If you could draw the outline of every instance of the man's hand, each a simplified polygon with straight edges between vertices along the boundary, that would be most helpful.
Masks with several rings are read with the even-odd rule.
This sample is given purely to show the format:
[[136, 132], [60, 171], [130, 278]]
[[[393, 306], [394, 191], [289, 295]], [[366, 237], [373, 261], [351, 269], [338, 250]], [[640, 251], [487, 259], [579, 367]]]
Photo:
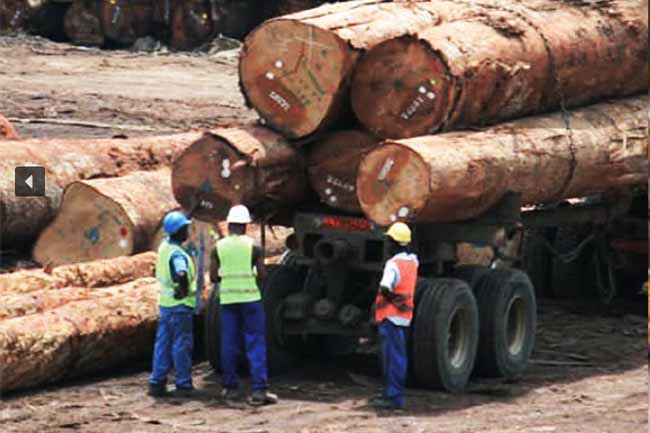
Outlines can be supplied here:
[[178, 300], [185, 298], [189, 295], [189, 283], [187, 273], [183, 272], [179, 272], [178, 277], [179, 283], [174, 292], [174, 298]]

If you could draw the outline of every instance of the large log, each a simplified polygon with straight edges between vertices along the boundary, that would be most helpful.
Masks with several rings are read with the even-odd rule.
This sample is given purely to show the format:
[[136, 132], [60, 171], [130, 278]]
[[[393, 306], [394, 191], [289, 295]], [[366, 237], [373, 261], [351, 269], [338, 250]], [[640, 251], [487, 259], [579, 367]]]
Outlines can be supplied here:
[[441, 0], [434, 2], [403, 2], [387, 3], [382, 1], [362, 0], [323, 5], [317, 8], [267, 21], [256, 29], [246, 38], [240, 59], [240, 82], [247, 101], [270, 126], [291, 138], [303, 137], [324, 130], [343, 117], [349, 109], [348, 91], [352, 71], [359, 56], [367, 49], [384, 40], [416, 31], [467, 12], [467, 6], [460, 7], [455, 1]]
[[524, 204], [534, 204], [587, 195], [647, 182], [648, 172], [648, 148], [647, 97], [636, 97], [580, 109], [571, 114], [572, 130], [568, 131], [560, 113], [517, 120], [480, 132], [458, 132], [400, 140], [389, 140], [381, 147], [368, 154], [361, 164], [357, 181], [357, 190], [364, 213], [378, 224], [387, 225], [396, 220], [405, 220], [424, 223], [457, 221], [477, 217], [494, 205], [509, 191], [521, 193]]
[[171, 12], [171, 32], [170, 47], [177, 50], [186, 50], [193, 49], [209, 41], [214, 34], [214, 28], [211, 16], [211, 8], [206, 0], [174, 0]]
[[45, 265], [60, 265], [128, 255], [148, 250], [161, 220], [166, 213], [177, 206], [172, 193], [170, 180], [171, 172], [167, 167], [153, 172], [135, 172], [123, 177], [73, 182], [65, 188], [61, 206], [54, 220], [40, 235], [33, 251], [34, 260]]
[[21, 388], [31, 387], [89, 373], [110, 369], [133, 360], [141, 359], [151, 354], [158, 314], [158, 285], [154, 278], [145, 278], [124, 285], [100, 289], [102, 296], [95, 299], [65, 304], [60, 307], [43, 313], [14, 318], [0, 322], [0, 363], [2, 370], [0, 377], [0, 391], [5, 392]]
[[197, 219], [212, 222], [223, 220], [231, 206], [235, 204], [246, 204], [256, 216], [261, 217], [298, 203], [306, 196], [307, 184], [304, 161], [299, 153], [281, 136], [265, 128], [254, 126], [240, 128], [220, 129], [207, 133], [185, 150], [173, 164], [172, 185], [175, 197], [184, 209], [190, 210]]
[[352, 106], [357, 117], [372, 133], [385, 138], [405, 138], [476, 125], [487, 125], [522, 116], [556, 109], [563, 103], [567, 107], [584, 105], [608, 98], [629, 96], [648, 89], [649, 76], [647, 11], [639, 3], [626, 0], [610, 0], [602, 2], [549, 2], [545, 0], [500, 0], [497, 4], [465, 3], [475, 12], [467, 18], [451, 21], [381, 43], [367, 52], [355, 70], [351, 92]]
[[98, 6], [96, 0], [76, 0], [67, 11], [64, 20], [64, 29], [65, 33], [73, 44], [88, 46], [103, 46], [105, 42], [105, 38], [99, 16]]
[[[224, 0], [210, 0], [210, 12], [215, 34], [222, 34], [231, 38], [242, 39], [257, 25], [262, 21], [263, 15], [263, 10], [257, 2]], [[264, 6], [270, 2], [265, 1]]]
[[307, 160], [308, 174], [311, 187], [319, 196], [322, 202], [334, 208], [353, 213], [361, 213], [361, 207], [358, 200], [356, 190], [356, 182], [359, 164], [367, 152], [379, 145], [379, 140], [364, 131], [358, 130], [341, 130], [333, 133], [310, 145]]
[[50, 291], [70, 286], [91, 288], [115, 285], [142, 278], [153, 276], [156, 258], [156, 254], [152, 251], [129, 257], [120, 257], [83, 263], [76, 263], [43, 270], [26, 270], [3, 274], [0, 274], [0, 295], [4, 296], [8, 294], [23, 294], [38, 291]]
[[[25, 245], [30, 245], [40, 232], [53, 218], [59, 205], [62, 191], [66, 185], [77, 180], [119, 176], [135, 170], [148, 170], [170, 165], [172, 160], [185, 148], [201, 135], [197, 133], [189, 133], [157, 137], [143, 137], [127, 139], [74, 139], [23, 140], [15, 142], [0, 142], [0, 228], [0, 247], [5, 248], [11, 247], [18, 249]], [[46, 195], [42, 197], [16, 197], [14, 193], [14, 172], [15, 166], [34, 165], [46, 167]]]
[[101, 0], [99, 8], [99, 18], [102, 30], [106, 38], [119, 45], [129, 45], [135, 42], [137, 38], [144, 37], [152, 32], [154, 23], [153, 18], [153, 7], [152, 0]]
[[19, 138], [17, 133], [14, 127], [5, 117], [0, 114], [0, 140], [15, 140]]

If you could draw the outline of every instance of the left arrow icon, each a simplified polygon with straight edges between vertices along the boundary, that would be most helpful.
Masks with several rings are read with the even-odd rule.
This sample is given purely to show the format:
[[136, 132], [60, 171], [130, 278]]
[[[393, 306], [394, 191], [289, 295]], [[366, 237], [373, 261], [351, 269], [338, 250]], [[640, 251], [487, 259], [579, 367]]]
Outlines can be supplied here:
[[31, 175], [25, 180], [25, 184], [27, 184], [31, 190], [32, 188], [33, 190], [33, 176]]

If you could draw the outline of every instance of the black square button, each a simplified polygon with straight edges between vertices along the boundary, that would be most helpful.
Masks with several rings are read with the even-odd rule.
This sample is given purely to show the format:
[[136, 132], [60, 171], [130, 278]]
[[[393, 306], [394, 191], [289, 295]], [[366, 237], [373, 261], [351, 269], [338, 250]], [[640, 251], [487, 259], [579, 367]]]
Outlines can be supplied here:
[[45, 196], [45, 171], [44, 167], [36, 166], [22, 166], [15, 168], [15, 196], [20, 197], [26, 197]]

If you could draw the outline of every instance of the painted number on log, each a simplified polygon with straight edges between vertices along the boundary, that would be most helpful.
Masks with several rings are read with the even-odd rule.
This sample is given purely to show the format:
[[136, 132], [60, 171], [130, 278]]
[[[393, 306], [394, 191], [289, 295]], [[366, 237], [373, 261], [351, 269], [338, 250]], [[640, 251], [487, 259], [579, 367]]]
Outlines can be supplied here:
[[291, 106], [287, 101], [287, 100], [280, 95], [274, 91], [271, 91], [269, 95], [270, 98], [275, 102], [285, 111], [289, 111], [291, 107]]
[[327, 177], [326, 182], [334, 186], [352, 193], [353, 192], [355, 191], [355, 187], [352, 185], [346, 182], [331, 175], [327, 175]]
[[408, 120], [427, 102], [427, 98], [430, 101], [434, 100], [436, 96], [434, 92], [429, 90], [424, 86], [420, 86], [418, 89], [418, 95], [400, 115], [401, 119]]

